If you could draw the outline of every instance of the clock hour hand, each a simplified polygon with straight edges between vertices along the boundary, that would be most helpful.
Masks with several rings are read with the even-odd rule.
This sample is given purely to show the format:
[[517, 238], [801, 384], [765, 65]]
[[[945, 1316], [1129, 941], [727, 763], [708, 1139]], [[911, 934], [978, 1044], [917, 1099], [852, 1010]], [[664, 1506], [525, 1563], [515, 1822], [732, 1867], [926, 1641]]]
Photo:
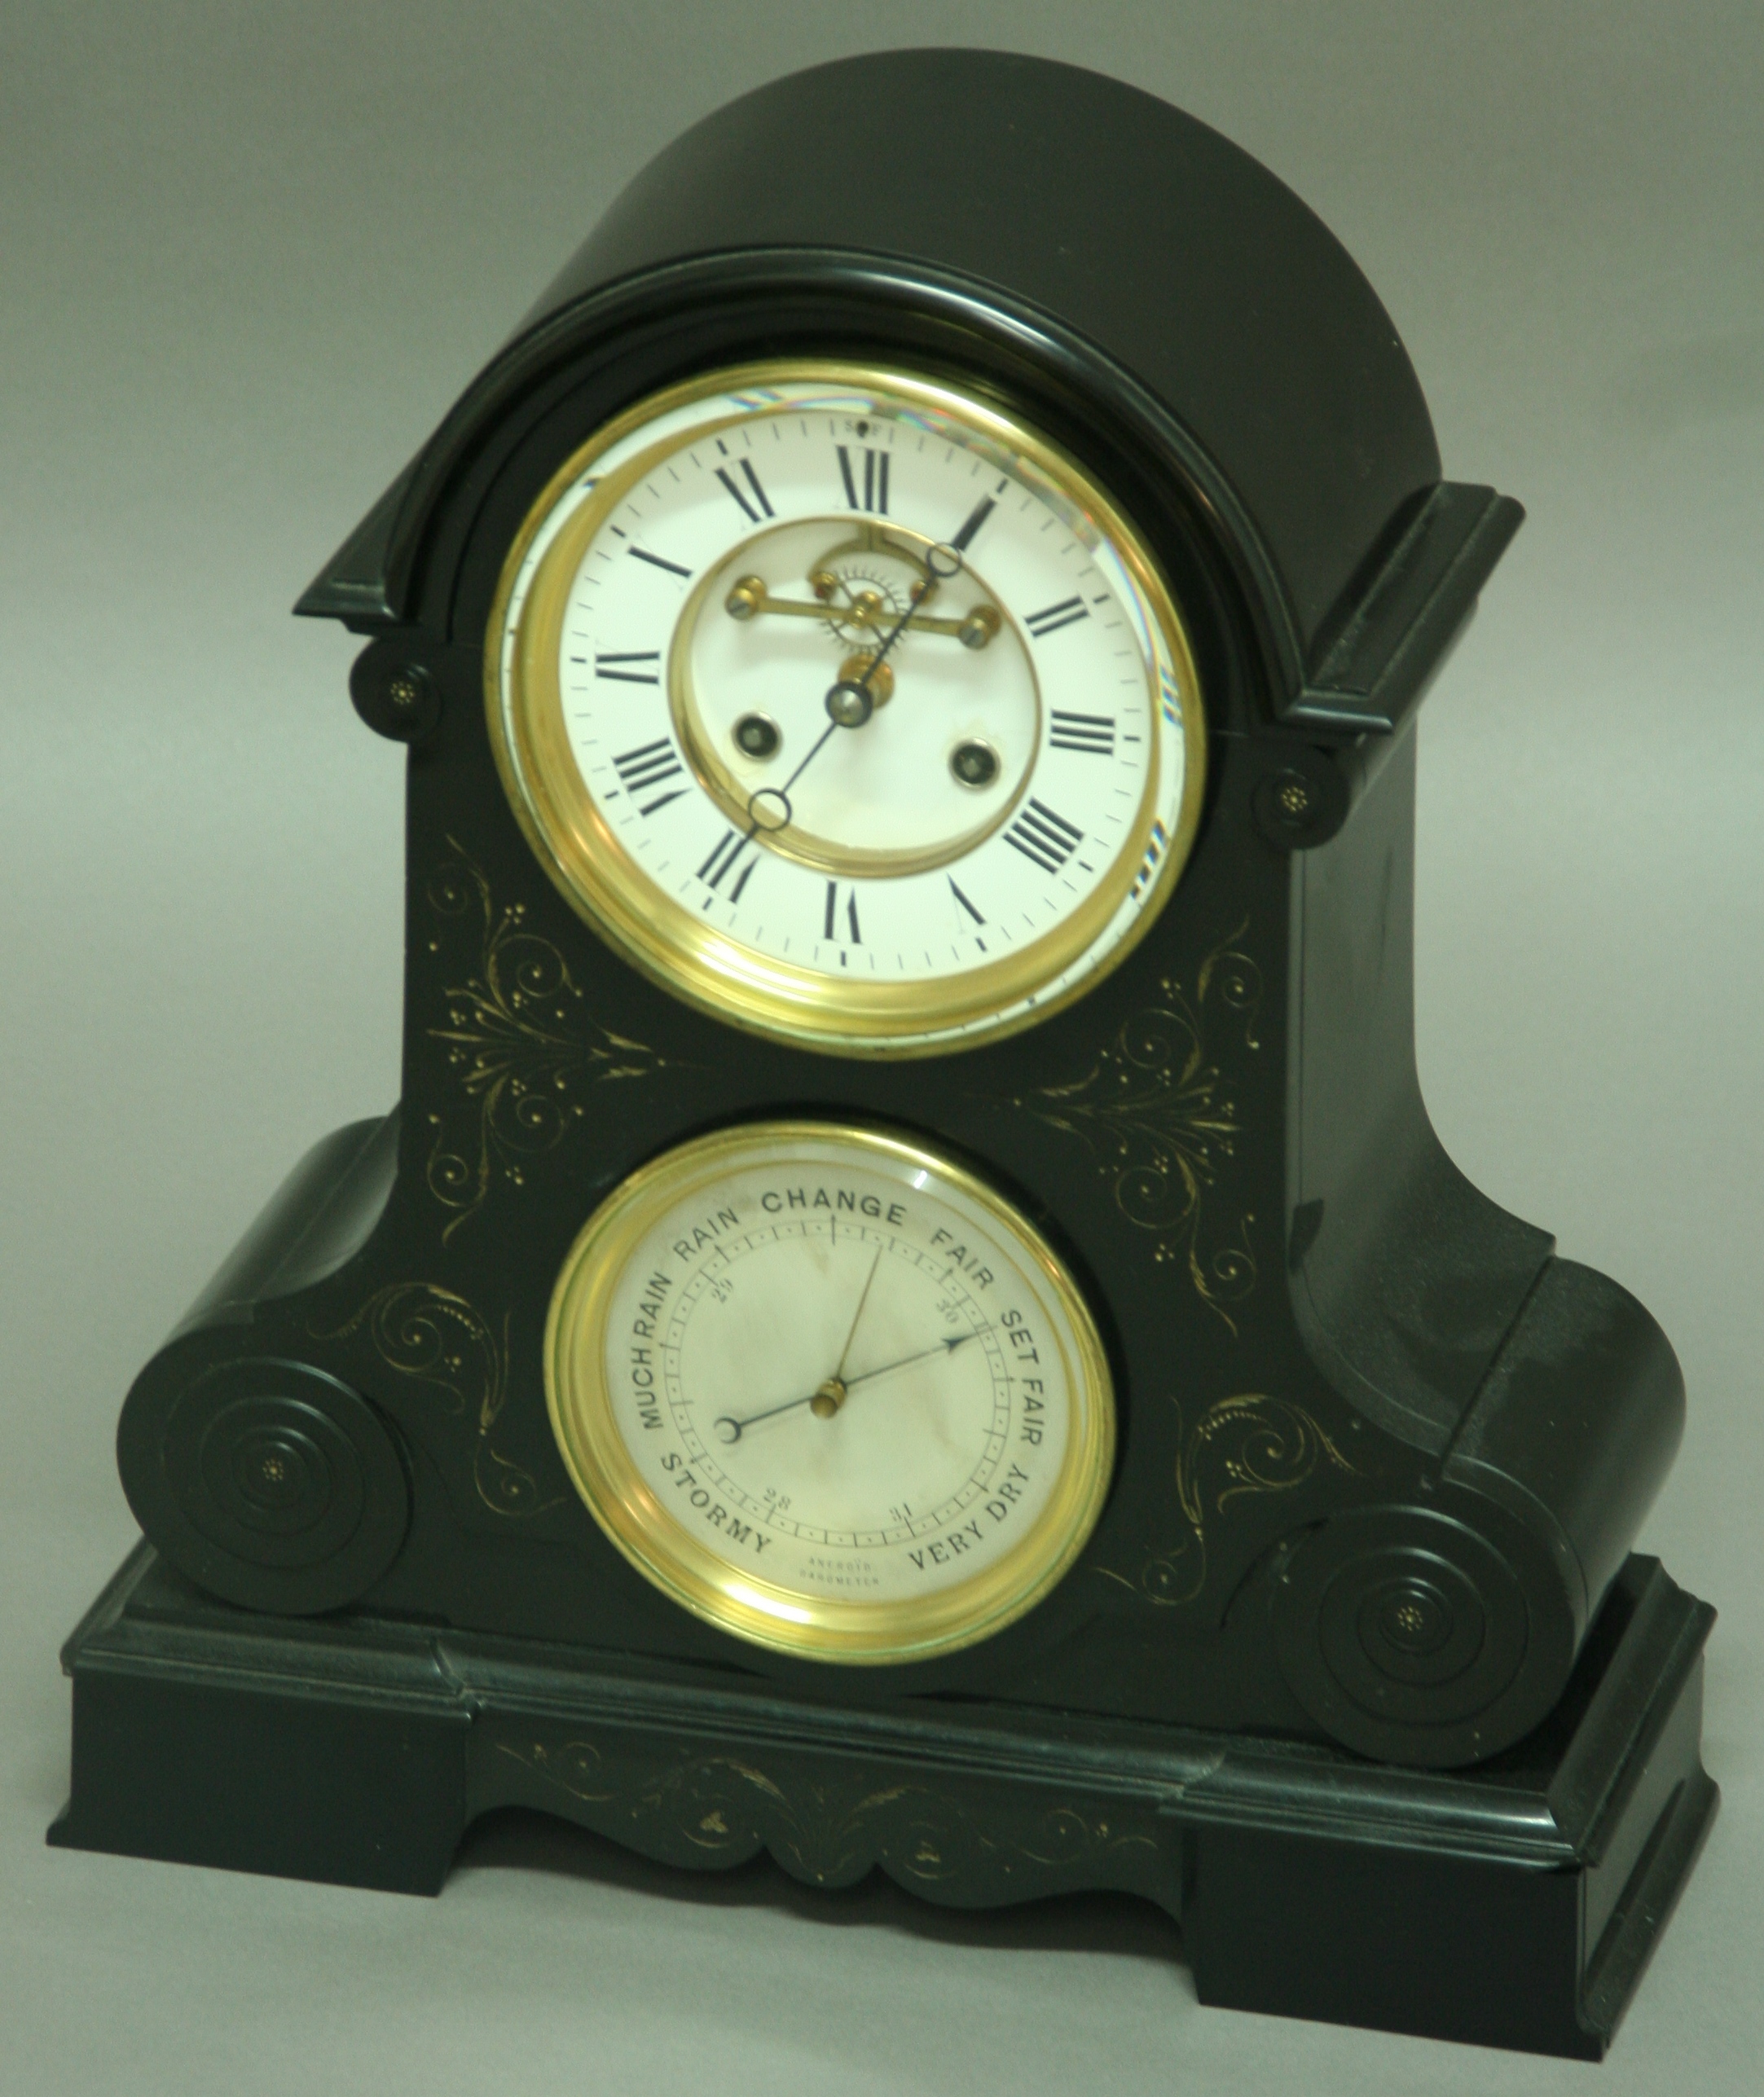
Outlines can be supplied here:
[[748, 1427], [807, 1405], [820, 1418], [831, 1418], [842, 1408], [850, 1391], [858, 1385], [876, 1380], [906, 1366], [939, 1355], [951, 1356], [959, 1348], [992, 1329], [987, 1325], [939, 1340], [938, 1343], [851, 1378], [830, 1377], [811, 1393], [743, 1417], [721, 1416], [712, 1422], [713, 1431], [726, 1446], [739, 1441]]

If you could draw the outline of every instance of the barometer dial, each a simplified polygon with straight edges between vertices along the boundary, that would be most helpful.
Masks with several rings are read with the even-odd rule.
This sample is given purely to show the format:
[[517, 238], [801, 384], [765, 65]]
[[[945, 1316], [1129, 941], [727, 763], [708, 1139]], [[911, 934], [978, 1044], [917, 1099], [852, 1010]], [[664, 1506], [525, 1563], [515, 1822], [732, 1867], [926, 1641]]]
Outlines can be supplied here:
[[1190, 848], [1199, 810], [1205, 738], [1192, 661], [1177, 609], [1134, 529], [1082, 468], [1025, 426], [949, 387], [903, 374], [794, 363], [715, 374], [641, 403], [573, 457], [534, 506], [506, 565], [486, 650], [489, 717], [505, 785], [534, 846], [573, 903], [629, 957], [677, 993], [737, 1023], [822, 1049], [908, 1053], [959, 1046], [1027, 1023], [1076, 994], [1125, 954], [1159, 908]]
[[666, 1594], [728, 1631], [774, 1648], [827, 1660], [878, 1663], [923, 1657], [985, 1638], [1032, 1607], [1068, 1568], [1093, 1528], [1108, 1484], [1114, 1443], [1113, 1400], [1102, 1345], [1073, 1278], [1023, 1216], [964, 1168], [912, 1140], [868, 1128], [776, 1122], [729, 1130], [686, 1145], [636, 1173], [594, 1216], [566, 1260], [555, 1290], [545, 1346], [548, 1394], [559, 1447], [589, 1509], [619, 1550]]

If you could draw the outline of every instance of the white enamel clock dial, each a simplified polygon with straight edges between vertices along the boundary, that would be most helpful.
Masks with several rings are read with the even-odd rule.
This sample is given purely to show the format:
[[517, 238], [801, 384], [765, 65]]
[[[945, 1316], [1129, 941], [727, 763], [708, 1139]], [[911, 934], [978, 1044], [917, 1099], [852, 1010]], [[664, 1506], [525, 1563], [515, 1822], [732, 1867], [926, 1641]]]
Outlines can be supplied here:
[[902, 374], [798, 363], [715, 375], [640, 405], [573, 459], [534, 507], [508, 562], [486, 655], [490, 723], [506, 785], [535, 849], [574, 904], [641, 968], [723, 1018], [816, 1048], [911, 1053], [960, 1045], [1028, 1023], [1113, 966], [1152, 920], [1181, 867], [1199, 816], [1204, 746], [1199, 701], [1182, 625], [1149, 554], [1101, 488], [1042, 438], [977, 400]]
[[1027, 1221], [984, 1184], [917, 1142], [863, 1128], [779, 1123], [745, 1126], [686, 1145], [632, 1176], [592, 1220], [565, 1263], [555, 1292], [546, 1348], [548, 1393], [560, 1447], [589, 1508], [618, 1548], [672, 1598], [742, 1638], [815, 1658], [876, 1662], [921, 1657], [986, 1637], [1034, 1604], [1069, 1566], [1092, 1528], [1109, 1479], [1114, 1417], [1102, 1346], [1072, 1278]]

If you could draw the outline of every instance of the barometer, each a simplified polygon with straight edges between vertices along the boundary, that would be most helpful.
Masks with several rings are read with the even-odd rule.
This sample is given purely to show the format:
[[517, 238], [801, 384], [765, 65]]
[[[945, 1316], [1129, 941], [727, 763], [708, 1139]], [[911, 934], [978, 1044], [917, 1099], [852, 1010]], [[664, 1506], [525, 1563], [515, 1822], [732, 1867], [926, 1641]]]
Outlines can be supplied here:
[[1388, 314], [1340, 244], [1272, 174], [1202, 124], [1120, 82], [1038, 59], [945, 49], [860, 56], [774, 82], [706, 118], [640, 173], [299, 601], [361, 637], [350, 694], [363, 722], [407, 747], [403, 1052], [396, 1104], [317, 1143], [143, 1369], [121, 1407], [118, 1468], [143, 1538], [71, 1639], [74, 1776], [58, 1844], [433, 1893], [473, 1818], [511, 1804], [565, 1816], [671, 1865], [724, 1868], [763, 1853], [813, 1886], [876, 1871], [955, 1907], [1116, 1888], [1176, 1914], [1200, 2000], [1594, 2057], [1609, 2042], [1715, 1808], [1699, 1758], [1705, 1606], [1630, 1547], [1678, 1446], [1685, 1393], [1673, 1350], [1640, 1303], [1466, 1181], [1434, 1136], [1414, 1070], [1411, 955], [1417, 716], [1522, 517], [1493, 488], [1445, 478], [1423, 397]]
[[923, 1145], [870, 1129], [759, 1122], [685, 1145], [633, 1175], [590, 1222], [566, 1259], [552, 1303], [545, 1352], [551, 1418], [574, 1480], [607, 1535], [639, 1569], [687, 1607], [740, 1637], [790, 1653], [860, 1663], [922, 1657], [984, 1638], [1034, 1605], [1069, 1567], [1089, 1536], [1110, 1477], [1115, 1432], [1106, 1355], [1080, 1290], [1034, 1229], [983, 1183]]

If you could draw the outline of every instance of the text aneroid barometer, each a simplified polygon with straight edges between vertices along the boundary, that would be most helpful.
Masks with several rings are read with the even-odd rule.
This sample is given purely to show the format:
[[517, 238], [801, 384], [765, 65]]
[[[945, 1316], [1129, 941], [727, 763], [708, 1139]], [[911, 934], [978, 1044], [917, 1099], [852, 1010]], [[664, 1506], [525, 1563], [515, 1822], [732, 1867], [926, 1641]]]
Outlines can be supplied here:
[[490, 719], [505, 784], [532, 843], [570, 899], [627, 956], [678, 993], [743, 1026], [827, 1050], [929, 1053], [1010, 1031], [1072, 997], [1122, 957], [1154, 918], [1186, 858], [1201, 807], [1203, 717], [1181, 618], [1139, 535], [1089, 475], [1033, 431], [967, 392], [902, 373], [796, 360], [719, 371], [651, 397], [621, 415], [565, 463], [534, 505], [509, 555], [486, 644]]
[[974, 1176], [922, 1144], [861, 1128], [772, 1123], [746, 1125], [687, 1144], [631, 1176], [588, 1223], [566, 1261], [552, 1303], [544, 1354], [552, 1422], [573, 1476], [602, 1528], [640, 1570], [692, 1611], [747, 1640], [821, 1659], [878, 1662], [920, 1658], [982, 1638], [1027, 1610], [1066, 1571], [1091, 1531], [1109, 1479], [1115, 1428], [1107, 1368], [1093, 1322], [1064, 1266], [1020, 1216]]

